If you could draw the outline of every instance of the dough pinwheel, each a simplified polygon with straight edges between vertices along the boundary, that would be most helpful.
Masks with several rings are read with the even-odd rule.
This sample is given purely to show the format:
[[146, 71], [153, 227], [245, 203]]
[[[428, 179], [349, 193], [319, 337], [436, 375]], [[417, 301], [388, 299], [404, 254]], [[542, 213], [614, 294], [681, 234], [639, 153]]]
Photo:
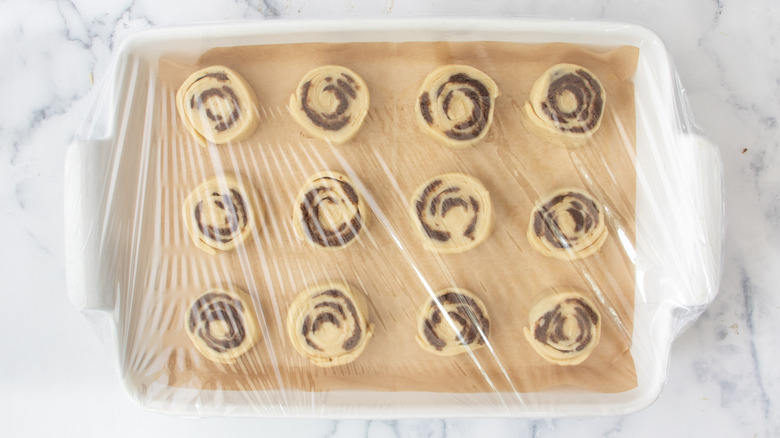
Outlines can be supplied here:
[[476, 143], [483, 139], [487, 134], [493, 119], [495, 100], [500, 94], [496, 83], [483, 72], [473, 67], [461, 65], [447, 65], [438, 68], [429, 74], [424, 81], [415, 106], [419, 123], [424, 131], [447, 146], [454, 148], [462, 148]]
[[552, 67], [539, 77], [532, 88], [528, 101], [525, 105], [524, 109], [529, 128], [536, 134], [543, 138], [568, 147], [577, 147], [582, 145], [601, 125], [606, 99], [605, 91], [595, 75], [583, 67], [572, 64], [559, 64]]
[[599, 312], [590, 300], [582, 293], [572, 288], [551, 293], [538, 302], [531, 310], [529, 316], [529, 322], [530, 328], [525, 327], [524, 332], [526, 339], [537, 353], [548, 362], [563, 366], [579, 364], [588, 358], [599, 343], [601, 334], [601, 318]]
[[253, 89], [236, 71], [224, 66], [217, 65], [205, 68], [190, 75], [181, 86], [176, 95], [176, 104], [178, 112], [188, 132], [194, 136], [201, 145], [216, 144], [223, 144], [240, 141], [252, 135], [257, 127], [259, 120], [257, 98]]
[[527, 237], [532, 247], [544, 255], [564, 260], [584, 258], [597, 252], [602, 247], [608, 236], [608, 232], [605, 224], [603, 207], [590, 194], [578, 189], [562, 189], [553, 193], [536, 205], [531, 214]]
[[198, 186], [188, 195], [183, 204], [183, 213], [187, 229], [192, 239], [198, 247], [209, 253], [231, 250], [251, 235], [262, 214], [258, 200], [252, 187], [242, 182], [233, 174], [226, 174], [209, 179]]
[[200, 353], [211, 361], [230, 364], [235, 362], [242, 355], [251, 349], [260, 338], [259, 326], [256, 320], [256, 313], [250, 297], [247, 293], [239, 289], [214, 288], [206, 291], [193, 301], [188, 310], [185, 319], [186, 332], [196, 348]]
[[363, 295], [346, 284], [335, 282], [326, 282], [306, 289], [298, 294], [292, 303], [287, 316], [287, 332], [294, 348], [316, 366], [323, 367], [331, 367], [347, 364], [357, 359], [366, 347], [373, 334], [373, 325], [368, 323], [369, 310]]
[[468, 175], [457, 173], [449, 173], [437, 176], [427, 181], [418, 188], [412, 198], [410, 213], [418, 234], [427, 250], [442, 253], [454, 253], [463, 252], [475, 247], [485, 240], [491, 234], [494, 220], [492, 204], [487, 190], [480, 181]]
[[366, 225], [368, 218], [368, 210], [363, 199], [349, 178], [339, 173], [330, 171], [323, 171], [315, 174], [308, 179], [296, 198], [293, 215], [295, 232], [300, 239], [304, 239], [317, 247], [329, 249], [337, 249], [346, 247], [352, 244]]
[[485, 345], [490, 329], [490, 322], [484, 303], [471, 292], [461, 288], [448, 288], [437, 292], [435, 298], [427, 300], [418, 311], [418, 320], [417, 341], [423, 349], [437, 355], [446, 356], [451, 356], [478, 349]]
[[359, 75], [346, 67], [331, 65], [327, 65], [309, 71], [300, 82], [289, 102], [289, 110], [294, 119], [312, 136], [323, 139], [335, 145], [343, 144], [353, 138], [361, 128], [369, 108], [369, 93], [367, 85]]

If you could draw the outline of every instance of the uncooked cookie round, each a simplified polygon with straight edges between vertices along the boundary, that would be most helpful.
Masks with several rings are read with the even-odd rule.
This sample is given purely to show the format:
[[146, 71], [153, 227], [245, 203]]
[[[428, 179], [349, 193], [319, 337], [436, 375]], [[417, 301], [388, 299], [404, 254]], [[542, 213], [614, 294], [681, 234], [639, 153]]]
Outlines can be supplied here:
[[256, 320], [257, 316], [250, 297], [247, 293], [237, 288], [228, 289], [222, 288], [214, 288], [206, 291], [191, 303], [185, 318], [185, 324], [186, 332], [196, 348], [200, 353], [211, 361], [230, 364], [236, 362], [237, 358], [249, 351], [260, 338], [260, 331]]
[[587, 193], [578, 189], [562, 189], [551, 194], [539, 202], [533, 210], [531, 214], [527, 237], [532, 247], [544, 255], [564, 260], [584, 258], [597, 252], [607, 239], [608, 233], [604, 218], [604, 211], [600, 203]]
[[197, 246], [205, 251], [213, 254], [217, 251], [226, 251], [234, 248], [252, 234], [262, 213], [253, 188], [241, 181], [234, 174], [226, 174], [209, 179], [198, 186], [188, 195], [183, 204], [183, 213], [187, 230], [190, 236]]
[[253, 134], [259, 121], [256, 96], [250, 85], [237, 72], [227, 67], [218, 65], [205, 68], [194, 73], [185, 80], [176, 95], [176, 104], [178, 112], [186, 128], [202, 145], [213, 144], [223, 144], [242, 140]]
[[489, 335], [490, 325], [489, 317], [484, 303], [471, 292], [461, 288], [448, 288], [437, 292], [435, 298], [427, 300], [419, 309], [417, 319], [417, 342], [426, 351], [443, 356], [451, 356], [480, 348], [486, 344], [486, 340]]
[[601, 329], [601, 318], [597, 309], [589, 299], [582, 293], [572, 288], [551, 293], [534, 305], [529, 314], [529, 327], [524, 327], [524, 333], [527, 340], [536, 352], [547, 361], [559, 365], [575, 365], [581, 363], [589, 357], [600, 341]]
[[456, 253], [466, 251], [477, 246], [489, 237], [493, 227], [493, 209], [488, 190], [476, 178], [460, 173], [449, 173], [436, 176], [420, 186], [413, 195], [410, 210], [413, 223], [426, 249], [441, 253]]
[[306, 289], [298, 294], [292, 303], [287, 315], [287, 332], [294, 348], [316, 366], [329, 367], [347, 364], [357, 359], [366, 347], [373, 334], [373, 325], [368, 323], [369, 309], [362, 294], [345, 284], [337, 282], [327, 282]]
[[488, 75], [473, 67], [462, 65], [447, 65], [438, 68], [429, 74], [424, 81], [415, 106], [418, 116], [419, 124], [425, 132], [449, 147], [460, 148], [475, 144], [484, 138], [487, 134], [493, 119], [495, 100], [500, 94], [497, 85]]
[[335, 145], [345, 143], [354, 137], [362, 126], [369, 109], [369, 90], [362, 78], [356, 73], [346, 67], [331, 65], [327, 65], [309, 71], [301, 80], [295, 92], [290, 98], [289, 109], [292, 116], [308, 133], [317, 138], [323, 139]]
[[300, 191], [295, 202], [293, 216], [295, 232], [300, 239], [304, 239], [317, 247], [329, 249], [337, 249], [347, 247], [356, 241], [359, 234], [367, 224], [368, 218], [368, 209], [363, 199], [349, 178], [339, 173], [330, 171], [323, 171], [315, 174], [308, 179]]
[[524, 107], [528, 127], [537, 135], [547, 140], [569, 147], [581, 146], [601, 125], [606, 99], [605, 91], [595, 75], [583, 67], [572, 64], [558, 64], [549, 69], [539, 77], [533, 86], [528, 101]]

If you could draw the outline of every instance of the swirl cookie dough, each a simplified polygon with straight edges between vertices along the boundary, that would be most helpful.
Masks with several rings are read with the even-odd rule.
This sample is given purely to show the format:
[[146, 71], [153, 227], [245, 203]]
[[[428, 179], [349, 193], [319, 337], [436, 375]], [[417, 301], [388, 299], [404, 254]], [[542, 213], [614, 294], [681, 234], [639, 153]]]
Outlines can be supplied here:
[[259, 120], [256, 95], [250, 85], [235, 70], [222, 66], [211, 66], [195, 72], [184, 81], [176, 95], [176, 107], [187, 131], [194, 136], [201, 145], [214, 144], [223, 144], [242, 140], [252, 135], [257, 127]]
[[343, 283], [327, 282], [307, 289], [298, 294], [291, 305], [287, 317], [287, 332], [294, 348], [316, 366], [327, 367], [343, 365], [356, 360], [366, 347], [373, 334], [373, 325], [368, 323], [369, 311], [363, 295]]
[[577, 189], [563, 189], [553, 193], [536, 205], [531, 214], [527, 237], [532, 247], [544, 255], [564, 260], [578, 259], [589, 256], [599, 251], [608, 236], [608, 232], [604, 222], [604, 215], [602, 206], [591, 196], [585, 192]]
[[477, 143], [486, 136], [493, 119], [495, 100], [500, 94], [497, 85], [491, 78], [481, 71], [472, 67], [461, 65], [446, 65], [438, 68], [428, 75], [424, 81], [415, 106], [420, 126], [429, 135], [452, 148], [462, 148]]
[[261, 337], [256, 319], [256, 313], [250, 297], [245, 292], [238, 289], [229, 289], [215, 288], [207, 291], [194, 300], [188, 309], [185, 320], [185, 326], [187, 334], [198, 351], [211, 361], [230, 364], [235, 363], [238, 358], [252, 348]]
[[225, 251], [233, 249], [251, 234], [261, 214], [260, 207], [253, 189], [239, 181], [235, 175], [227, 174], [207, 180], [199, 185], [188, 195], [183, 204], [183, 213], [188, 233], [197, 246], [207, 252], [213, 254], [217, 251]]
[[588, 358], [600, 341], [601, 327], [601, 318], [595, 306], [581, 292], [571, 289], [551, 293], [535, 305], [531, 310], [529, 316], [529, 322], [530, 328], [525, 327], [524, 332], [526, 339], [537, 353], [548, 362], [563, 366], [579, 364]]
[[606, 98], [605, 91], [595, 75], [583, 67], [572, 64], [559, 64], [552, 67], [539, 77], [533, 86], [528, 101], [523, 108], [531, 129], [536, 135], [568, 147], [576, 147], [582, 145], [584, 141], [597, 131], [601, 124]]
[[483, 302], [468, 290], [457, 288], [448, 288], [436, 293], [436, 298], [426, 301], [418, 312], [418, 319], [417, 342], [425, 350], [434, 354], [444, 356], [451, 356], [478, 349], [485, 345], [490, 329], [490, 324], [488, 314]]
[[437, 176], [422, 184], [413, 195], [410, 211], [416, 229], [426, 249], [441, 253], [454, 253], [463, 252], [475, 247], [485, 240], [492, 233], [493, 221], [493, 209], [488, 190], [478, 180], [470, 176], [458, 173], [450, 173]]
[[309, 178], [297, 196], [293, 213], [294, 223], [294, 229], [298, 238], [306, 240], [317, 247], [331, 249], [337, 249], [346, 247], [352, 244], [366, 224], [368, 219], [368, 211], [363, 199], [349, 178], [337, 172], [326, 171], [317, 173]]
[[303, 78], [289, 101], [289, 110], [296, 122], [314, 137], [323, 139], [335, 145], [342, 144], [353, 138], [361, 127], [368, 112], [369, 104], [369, 94], [368, 87], [360, 76], [346, 67], [329, 65], [310, 70]]

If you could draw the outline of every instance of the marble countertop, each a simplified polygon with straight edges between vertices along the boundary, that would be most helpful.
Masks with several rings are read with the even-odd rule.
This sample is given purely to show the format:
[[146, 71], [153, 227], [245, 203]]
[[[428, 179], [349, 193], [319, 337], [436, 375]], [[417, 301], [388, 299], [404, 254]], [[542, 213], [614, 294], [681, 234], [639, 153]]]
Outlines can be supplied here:
[[[41, 0], [0, 2], [0, 94], [6, 103], [0, 110], [0, 223], [5, 232], [5, 247], [0, 256], [0, 289], [6, 306], [0, 325], [3, 335], [0, 362], [0, 407], [9, 436], [48, 436], [55, 432], [85, 436], [274, 436], [338, 437], [585, 436], [780, 436], [780, 373], [777, 366], [780, 349], [772, 334], [780, 328], [780, 231], [780, 126], [780, 4], [772, 0], [661, 0], [657, 1], [563, 0], [548, 1], [450, 0], [350, 0], [323, 2], [304, 0], [214, 0], [209, 2], [128, 0]], [[394, 18], [443, 15], [573, 17], [638, 23], [652, 28], [663, 38], [673, 58], [698, 126], [718, 145], [724, 162], [727, 219], [725, 263], [720, 291], [712, 306], [673, 343], [667, 381], [661, 397], [650, 407], [633, 415], [584, 419], [477, 419], [370, 421], [358, 420], [214, 419], [185, 419], [151, 413], [135, 405], [122, 391], [113, 362], [93, 324], [73, 307], [66, 295], [63, 234], [63, 165], [66, 149], [93, 102], [99, 82], [104, 79], [113, 51], [128, 35], [148, 27], [220, 20], [248, 20], [347, 17]]]

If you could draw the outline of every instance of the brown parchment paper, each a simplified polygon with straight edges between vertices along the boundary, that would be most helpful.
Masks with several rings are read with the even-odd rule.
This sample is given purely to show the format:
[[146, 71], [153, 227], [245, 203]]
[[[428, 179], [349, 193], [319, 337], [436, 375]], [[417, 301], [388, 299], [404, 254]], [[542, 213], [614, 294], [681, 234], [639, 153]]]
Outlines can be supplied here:
[[[552, 387], [572, 385], [600, 392], [621, 392], [636, 386], [636, 374], [630, 350], [633, 325], [634, 267], [629, 257], [635, 240], [635, 116], [632, 77], [639, 53], [635, 47], [587, 48], [563, 44], [528, 45], [498, 42], [297, 44], [222, 48], [209, 51], [191, 65], [161, 59], [159, 65], [160, 114], [157, 146], [149, 170], [158, 181], [149, 243], [159, 247], [148, 280], [148, 291], [130, 307], [137, 334], [128, 340], [127, 372], [154, 382], [185, 388], [240, 390], [300, 389], [310, 391], [357, 389], [384, 391], [483, 392], [503, 391], [532, 392]], [[286, 334], [285, 319], [289, 303], [301, 289], [327, 279], [347, 281], [366, 295], [376, 333], [361, 357], [349, 365], [326, 369], [315, 367], [293, 350]], [[461, 254], [438, 255], [423, 250], [408, 215], [411, 193], [425, 180], [444, 172], [463, 172], [479, 178], [490, 191], [496, 214], [493, 234], [476, 248]], [[484, 142], [459, 151], [442, 146], [419, 129], [413, 107], [423, 79], [435, 67], [454, 63], [475, 66], [493, 78], [500, 89], [493, 125]], [[608, 95], [603, 122], [592, 143], [579, 149], [565, 149], [539, 139], [524, 129], [521, 109], [536, 78], [550, 66], [563, 62], [583, 65], [599, 77]], [[174, 96], [182, 81], [196, 69], [217, 64], [229, 66], [244, 76], [259, 97], [261, 121], [254, 136], [236, 145], [204, 148], [188, 135], [176, 116]], [[199, 182], [223, 171], [238, 172], [256, 188], [264, 207], [261, 231], [236, 251], [210, 255], [196, 248], [187, 235], [180, 210], [183, 199]], [[309, 175], [327, 168], [352, 176], [378, 208], [356, 245], [337, 251], [320, 250], [295, 238], [290, 219], [296, 194]], [[370, 89], [371, 107], [364, 126], [353, 140], [336, 148], [305, 134], [285, 108], [302, 75], [323, 64], [343, 64], [362, 76]], [[571, 263], [545, 257], [534, 251], [525, 238], [533, 203], [541, 196], [561, 187], [585, 187], [607, 206], [610, 236], [599, 254]], [[523, 335], [531, 305], [551, 288], [570, 286], [586, 291], [599, 306], [603, 321], [601, 341], [589, 359], [577, 366], [562, 367], [545, 362], [529, 346]], [[263, 330], [263, 339], [234, 365], [210, 363], [193, 348], [185, 332], [183, 318], [190, 302], [209, 287], [232, 283], [252, 294]], [[485, 301], [492, 323], [489, 348], [453, 357], [439, 357], [423, 351], [415, 341], [417, 309], [428, 299], [427, 286], [437, 291], [453, 284], [471, 290]]]

